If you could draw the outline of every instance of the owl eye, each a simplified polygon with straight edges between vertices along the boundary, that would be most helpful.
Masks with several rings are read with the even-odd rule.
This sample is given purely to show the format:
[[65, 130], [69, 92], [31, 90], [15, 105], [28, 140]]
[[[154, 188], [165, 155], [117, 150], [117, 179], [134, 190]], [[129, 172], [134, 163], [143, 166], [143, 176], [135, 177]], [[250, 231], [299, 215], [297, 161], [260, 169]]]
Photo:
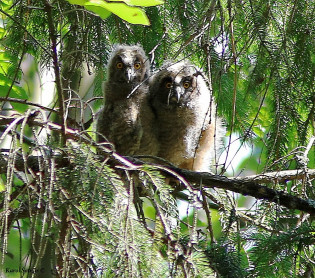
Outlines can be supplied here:
[[134, 68], [137, 70], [141, 68], [141, 64], [138, 62], [134, 64]]
[[172, 82], [167, 82], [165, 85], [166, 88], [169, 89], [172, 87]]
[[183, 87], [186, 89], [188, 89], [191, 85], [192, 84], [188, 81], [186, 81], [183, 83]]
[[123, 63], [122, 62], [118, 62], [116, 65], [116, 66], [118, 69], [122, 69], [123, 67]]

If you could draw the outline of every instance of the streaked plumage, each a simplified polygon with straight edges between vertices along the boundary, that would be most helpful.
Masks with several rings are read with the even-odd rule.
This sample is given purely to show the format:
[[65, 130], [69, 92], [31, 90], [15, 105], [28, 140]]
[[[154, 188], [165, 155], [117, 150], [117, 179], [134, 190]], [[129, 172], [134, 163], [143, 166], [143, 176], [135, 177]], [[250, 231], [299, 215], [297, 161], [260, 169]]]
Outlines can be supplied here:
[[132, 46], [122, 45], [117, 45], [114, 49], [108, 63], [107, 80], [104, 85], [104, 106], [99, 115], [97, 122], [97, 141], [100, 142], [108, 141], [114, 144], [116, 151], [123, 155], [133, 155], [138, 153], [143, 134], [143, 127], [141, 123], [140, 111], [144, 100], [148, 92], [148, 80], [150, 69], [150, 63], [143, 50], [140, 46], [136, 45]]
[[158, 156], [167, 160], [179, 167], [199, 171], [209, 171], [211, 156], [214, 151], [215, 119], [215, 107], [211, 93], [201, 72], [193, 65], [189, 62], [181, 62], [177, 63], [167, 63], [160, 71], [153, 75], [150, 82], [150, 101], [156, 116], [156, 124], [158, 128], [158, 139], [160, 147]]

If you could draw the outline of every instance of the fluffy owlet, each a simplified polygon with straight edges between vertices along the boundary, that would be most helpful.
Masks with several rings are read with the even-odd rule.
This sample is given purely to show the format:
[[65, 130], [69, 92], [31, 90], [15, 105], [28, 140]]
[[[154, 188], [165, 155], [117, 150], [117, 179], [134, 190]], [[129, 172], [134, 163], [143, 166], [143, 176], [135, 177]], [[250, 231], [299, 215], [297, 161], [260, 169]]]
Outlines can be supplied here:
[[195, 66], [188, 62], [180, 62], [178, 63], [168, 63], [157, 73], [152, 76], [150, 83], [150, 101], [154, 111], [159, 132], [158, 137], [160, 148], [158, 155], [179, 167], [197, 171], [209, 171], [211, 156], [214, 151], [215, 119], [215, 106], [213, 102], [211, 93], [202, 74]]
[[[142, 124], [140, 109], [146, 110], [145, 104], [147, 101], [148, 86], [147, 81], [149, 76], [150, 66], [149, 61], [141, 47], [137, 45], [131, 46], [123, 45], [119, 45], [114, 48], [108, 63], [107, 80], [104, 85], [104, 107], [100, 112], [97, 122], [97, 142], [103, 142], [108, 141], [114, 144], [116, 151], [123, 155], [130, 155], [139, 154], [141, 140], [144, 140], [143, 134], [146, 127], [151, 125], [145, 122], [145, 117]], [[153, 111], [149, 111], [150, 112], [149, 119]]]

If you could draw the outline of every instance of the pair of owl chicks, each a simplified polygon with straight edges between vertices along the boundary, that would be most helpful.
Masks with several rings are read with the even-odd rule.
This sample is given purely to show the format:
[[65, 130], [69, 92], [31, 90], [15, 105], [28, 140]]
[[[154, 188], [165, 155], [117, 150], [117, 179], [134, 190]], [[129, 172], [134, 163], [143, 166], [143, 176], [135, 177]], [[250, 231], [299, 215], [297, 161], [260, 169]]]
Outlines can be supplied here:
[[96, 126], [97, 136], [97, 142], [112, 142], [117, 152], [123, 155], [139, 155], [160, 157], [181, 168], [197, 171], [209, 171], [215, 143], [216, 124], [215, 115], [215, 106], [211, 93], [203, 76], [197, 68], [189, 62], [185, 61], [174, 63], [168, 62], [156, 73], [150, 76], [150, 64], [143, 49], [139, 46], [116, 45], [109, 60], [107, 80], [104, 85], [104, 106], [99, 115]]

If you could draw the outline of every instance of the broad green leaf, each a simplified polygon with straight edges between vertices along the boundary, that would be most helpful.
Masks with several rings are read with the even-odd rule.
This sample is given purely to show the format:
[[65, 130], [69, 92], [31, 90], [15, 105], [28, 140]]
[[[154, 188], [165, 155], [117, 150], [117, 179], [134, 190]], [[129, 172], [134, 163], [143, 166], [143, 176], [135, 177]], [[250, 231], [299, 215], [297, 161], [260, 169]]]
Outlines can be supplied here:
[[8, 70], [11, 65], [11, 63], [7, 61], [4, 61], [0, 60], [0, 74], [7, 74]]
[[[10, 97], [20, 99], [28, 99], [20, 97], [21, 95], [25, 93], [24, 89], [21, 89], [23, 88], [17, 86], [13, 86], [10, 92]], [[22, 113], [26, 111], [28, 109], [28, 105], [27, 104], [11, 102], [10, 103], [14, 109], [15, 110]], [[9, 86], [6, 86], [0, 85], [0, 91], [2, 92], [6, 92], [9, 90]]]
[[142, 9], [135, 7], [131, 7], [123, 3], [107, 3], [103, 1], [99, 0], [91, 0], [85, 4], [85, 7], [91, 9], [89, 8], [94, 7], [93, 11], [99, 15], [103, 18], [107, 15], [108, 17], [108, 12], [106, 15], [106, 10], [111, 12], [128, 22], [133, 24], [150, 25], [149, 19], [147, 17], [145, 13]]
[[12, 57], [12, 54], [11, 54], [7, 52], [3, 49], [0, 49], [0, 60], [10, 61]]
[[110, 11], [105, 8], [99, 6], [99, 5], [92, 3], [88, 2], [85, 6], [86, 9], [95, 13], [101, 17], [102, 19], [106, 19], [108, 17], [112, 14]]
[[[28, 96], [25, 90], [19, 86], [13, 85], [12, 88], [14, 88], [14, 90], [10, 92], [10, 95], [9, 96], [12, 97], [16, 97], [20, 99], [27, 99]], [[9, 89], [11, 86], [12, 82], [12, 80], [11, 80], [2, 74], [0, 74], [0, 86], [5, 87]], [[0, 92], [0, 96], [2, 97], [6, 96], [8, 91], [1, 90]], [[13, 95], [11, 95], [11, 94], [15, 94]], [[17, 88], [19, 89], [16, 89]]]
[[[105, 1], [103, 0], [103, 2], [106, 2], [110, 4], [112, 2], [124, 2], [128, 5], [131, 6], [146, 7], [160, 5], [164, 3], [164, 1], [160, 0], [113, 0]], [[84, 0], [66, 0], [71, 4], [80, 5], [84, 6], [86, 2], [92, 2], [94, 1]]]
[[[0, 50], [0, 74], [2, 74], [0, 77], [0, 79], [2, 79], [7, 76], [11, 73], [14, 72], [15, 74], [16, 70], [16, 64], [17, 58], [18, 57], [14, 56], [8, 52], [6, 52], [2, 50]], [[18, 73], [20, 73], [20, 70], [18, 70]], [[7, 80], [9, 82], [10, 82], [8, 78]]]
[[6, 191], [4, 190], [6, 189], [5, 184], [2, 179], [0, 175], [0, 192]]
[[[12, 81], [6, 77], [2, 74], [0, 74], [0, 97], [6, 97], [10, 89], [9, 97], [14, 98], [21, 99], [25, 99], [25, 101], [28, 97], [28, 96], [25, 90], [17, 85], [13, 85], [11, 89], [11, 87]], [[28, 109], [28, 105], [22, 103], [18, 103], [10, 102], [10, 103], [15, 110], [19, 112], [24, 112]]]
[[[11, 2], [13, 1], [2, 1], [4, 0], [0, 1], [0, 5], [1, 9], [10, 15], [12, 15], [14, 11], [15, 10], [11, 8], [13, 3]], [[2, 14], [1, 13], [1, 18], [4, 19], [6, 18], [6, 15]]]
[[88, 0], [67, 0], [70, 4], [81, 5], [83, 6]]
[[[21, 97], [26, 93], [24, 89], [20, 87], [14, 85], [11, 90], [10, 93], [10, 97], [20, 99], [27, 99], [27, 97]], [[25, 112], [28, 108], [28, 106], [27, 104], [12, 102], [10, 102], [10, 103], [14, 109], [15, 110], [21, 113]], [[8, 86], [1, 86], [0, 84], [0, 88], [1, 92], [3, 90], [7, 92], [9, 88]]]
[[140, 8], [140, 6], [144, 7], [155, 6], [160, 5], [164, 3], [164, 1], [160, 0], [126, 0], [123, 2], [125, 2], [129, 5], [135, 6], [139, 6]]
[[5, 33], [5, 29], [2, 27], [0, 27], [0, 39], [2, 39]]
[[220, 238], [222, 232], [222, 228], [220, 220], [220, 215], [218, 211], [213, 209], [210, 209], [211, 212], [212, 224], [214, 235], [216, 239]]

